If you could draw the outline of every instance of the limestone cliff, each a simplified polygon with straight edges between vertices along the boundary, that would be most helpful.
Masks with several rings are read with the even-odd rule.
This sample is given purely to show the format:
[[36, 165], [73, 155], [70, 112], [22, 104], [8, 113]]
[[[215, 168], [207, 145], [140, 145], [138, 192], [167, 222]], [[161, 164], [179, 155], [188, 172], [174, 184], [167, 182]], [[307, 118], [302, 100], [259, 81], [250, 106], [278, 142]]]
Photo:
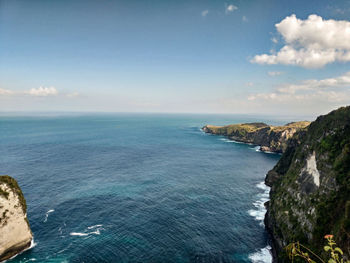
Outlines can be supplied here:
[[10, 258], [26, 249], [30, 247], [33, 237], [26, 215], [26, 203], [21, 190], [15, 180], [8, 176], [0, 176], [0, 262]]
[[297, 132], [289, 141], [288, 146], [276, 166], [268, 173], [265, 181], [267, 185], [271, 186], [270, 200], [266, 207], [268, 211], [265, 218], [265, 225], [271, 234], [274, 248], [279, 262], [287, 261], [283, 248], [288, 244], [295, 241], [299, 241], [321, 255], [325, 234], [333, 234], [338, 244], [349, 258], [350, 253], [350, 107], [344, 107], [319, 117], [309, 125], [308, 129]]
[[207, 125], [202, 128], [203, 132], [214, 134], [226, 136], [230, 139], [241, 142], [250, 143], [255, 144], [260, 146], [260, 150], [265, 151], [276, 152], [281, 153], [285, 151], [287, 147], [287, 142], [297, 131], [306, 129], [309, 124], [306, 120], [301, 122], [295, 122], [287, 124], [283, 126], [271, 126], [264, 123], [252, 123], [236, 124], [224, 126], [219, 126]]

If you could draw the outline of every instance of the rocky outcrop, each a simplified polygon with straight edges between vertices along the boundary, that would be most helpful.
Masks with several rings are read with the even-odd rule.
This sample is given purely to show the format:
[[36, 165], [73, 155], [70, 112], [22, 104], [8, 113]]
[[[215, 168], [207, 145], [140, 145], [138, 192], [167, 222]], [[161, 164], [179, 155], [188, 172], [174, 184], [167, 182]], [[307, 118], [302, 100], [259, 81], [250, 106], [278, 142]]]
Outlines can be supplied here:
[[219, 126], [207, 125], [202, 128], [204, 132], [213, 134], [226, 136], [230, 139], [240, 142], [249, 143], [255, 144], [260, 146], [260, 151], [265, 151], [281, 153], [286, 151], [287, 146], [287, 142], [297, 131], [304, 130], [308, 127], [309, 123], [310, 122], [304, 121], [300, 122], [295, 122], [287, 124], [283, 126], [271, 126], [264, 123], [254, 123], [236, 124], [224, 126]]
[[0, 176], [0, 262], [10, 258], [30, 247], [33, 237], [26, 214], [26, 203], [21, 190], [15, 180], [8, 176]]
[[343, 107], [324, 116], [319, 117], [309, 125], [308, 129], [297, 132], [289, 141], [285, 151], [276, 165], [266, 176], [265, 183], [271, 187], [270, 200], [267, 206], [267, 213], [265, 219], [265, 224], [272, 237], [273, 246], [277, 256], [275, 260], [279, 262], [288, 262], [284, 247], [293, 241], [299, 241], [322, 256], [325, 234], [334, 234], [337, 243], [343, 250], [348, 259], [350, 252], [350, 107]]

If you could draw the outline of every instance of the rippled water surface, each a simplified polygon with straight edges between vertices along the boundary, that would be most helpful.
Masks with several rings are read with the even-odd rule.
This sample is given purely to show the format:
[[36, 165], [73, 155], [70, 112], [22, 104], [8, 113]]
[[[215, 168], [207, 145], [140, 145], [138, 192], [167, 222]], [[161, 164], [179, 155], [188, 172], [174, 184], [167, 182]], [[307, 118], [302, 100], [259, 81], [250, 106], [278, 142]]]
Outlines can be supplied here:
[[267, 171], [277, 162], [279, 155], [258, 152], [254, 145], [234, 143], [219, 136], [204, 134], [199, 128], [208, 123], [221, 124], [258, 120], [250, 117], [205, 115], [158, 115], [117, 114], [113, 115], [24, 117], [0, 117], [0, 173], [10, 175], [17, 179], [27, 200], [27, 211], [36, 244], [33, 248], [14, 258], [11, 262], [206, 262], [255, 262], [268, 260], [267, 237], [262, 224], [263, 204], [267, 197], [267, 189], [261, 184]]

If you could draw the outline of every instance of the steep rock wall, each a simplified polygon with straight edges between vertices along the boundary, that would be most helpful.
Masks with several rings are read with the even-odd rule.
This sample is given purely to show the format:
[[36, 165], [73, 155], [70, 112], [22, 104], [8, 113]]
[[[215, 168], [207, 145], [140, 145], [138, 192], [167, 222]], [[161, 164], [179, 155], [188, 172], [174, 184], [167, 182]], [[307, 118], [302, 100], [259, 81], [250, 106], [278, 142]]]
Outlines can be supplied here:
[[265, 218], [265, 224], [271, 235], [278, 261], [283, 262], [287, 261], [285, 252], [283, 248], [288, 244], [295, 241], [299, 241], [322, 255], [325, 234], [333, 234], [339, 246], [343, 249], [348, 258], [350, 254], [350, 107], [343, 107], [324, 116], [319, 117], [311, 123], [308, 129], [297, 133], [289, 140], [287, 148], [278, 163], [267, 175], [265, 183], [271, 187], [270, 200], [266, 207], [268, 211]]
[[33, 238], [26, 215], [26, 203], [20, 188], [15, 180], [8, 176], [0, 176], [0, 262], [10, 258], [26, 249], [30, 247]]

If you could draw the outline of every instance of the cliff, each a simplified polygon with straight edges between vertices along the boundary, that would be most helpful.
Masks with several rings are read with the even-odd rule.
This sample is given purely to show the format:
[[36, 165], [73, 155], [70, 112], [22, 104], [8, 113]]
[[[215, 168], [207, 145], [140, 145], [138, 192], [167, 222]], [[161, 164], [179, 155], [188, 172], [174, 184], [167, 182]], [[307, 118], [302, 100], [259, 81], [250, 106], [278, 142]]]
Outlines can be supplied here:
[[267, 213], [265, 219], [265, 224], [272, 237], [273, 246], [277, 256], [278, 262], [287, 262], [286, 255], [283, 248], [291, 242], [298, 241], [322, 255], [324, 242], [324, 234], [333, 234], [339, 247], [343, 249], [345, 255], [349, 259], [350, 251], [350, 107], [344, 107], [319, 117], [309, 125], [308, 129], [297, 132], [289, 141], [285, 151], [278, 163], [266, 176], [266, 184], [271, 187], [270, 200], [267, 204]]
[[33, 237], [26, 215], [26, 203], [23, 194], [16, 181], [12, 178], [8, 176], [0, 176], [0, 262], [10, 258], [26, 249], [30, 247]]
[[297, 131], [301, 130], [305, 130], [308, 126], [310, 122], [304, 121], [299, 122], [295, 122], [287, 124], [283, 126], [271, 126], [264, 123], [252, 123], [236, 124], [224, 126], [219, 126], [207, 125], [202, 128], [204, 132], [213, 134], [226, 136], [230, 139], [241, 142], [255, 144], [260, 146], [260, 150], [280, 153], [285, 152], [287, 146], [287, 142]]

